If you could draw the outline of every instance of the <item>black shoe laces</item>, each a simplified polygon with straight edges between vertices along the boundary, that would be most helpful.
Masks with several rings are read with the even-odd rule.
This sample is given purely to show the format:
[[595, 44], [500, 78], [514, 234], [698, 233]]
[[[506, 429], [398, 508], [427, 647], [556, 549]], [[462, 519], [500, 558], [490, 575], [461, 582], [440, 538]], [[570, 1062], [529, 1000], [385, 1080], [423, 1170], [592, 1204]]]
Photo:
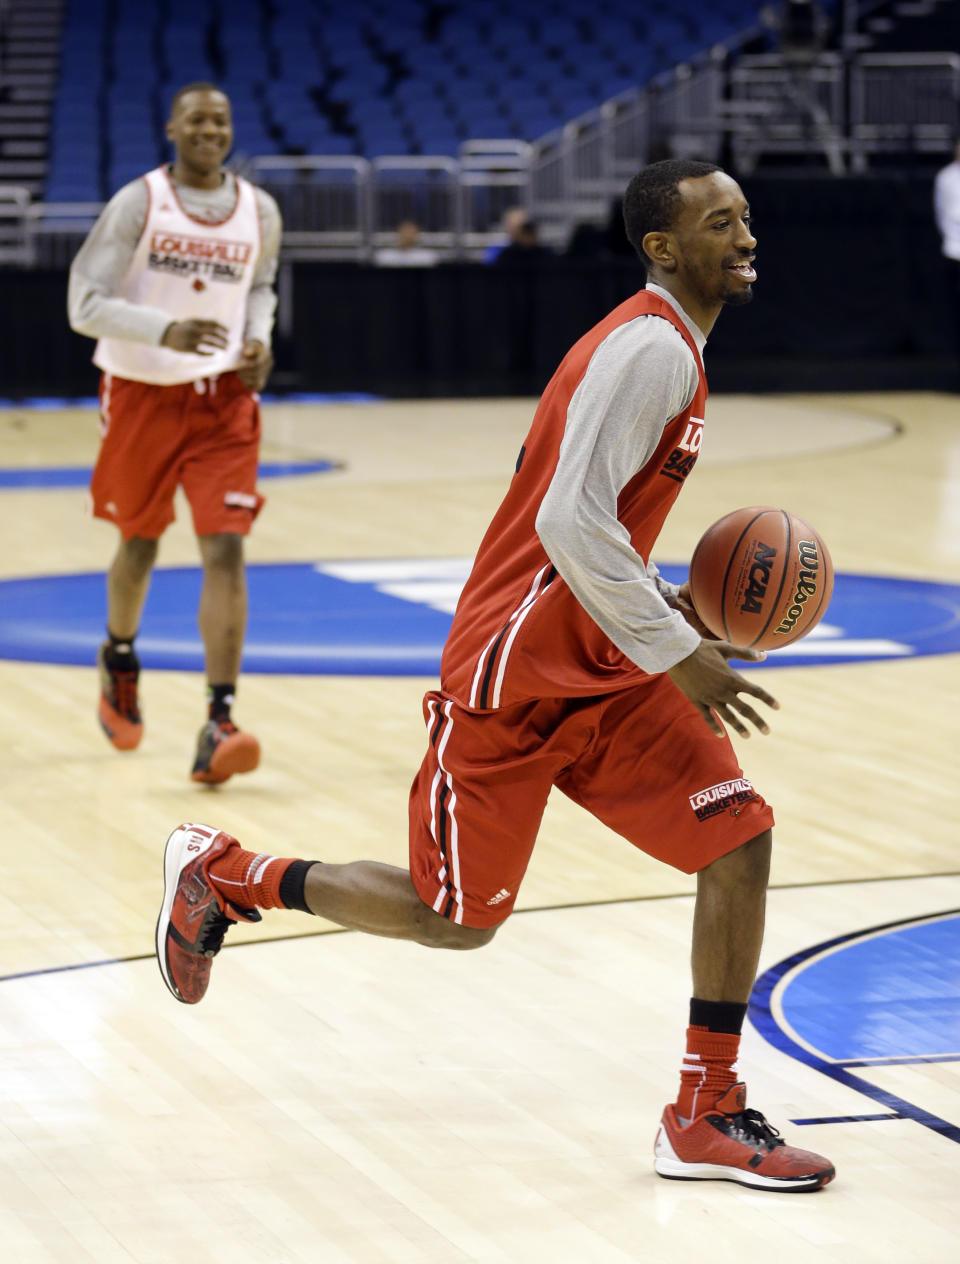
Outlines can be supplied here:
[[211, 909], [205, 921], [197, 943], [199, 954], [208, 957], [213, 957], [220, 951], [225, 934], [234, 922], [221, 911]]
[[[208, 910], [196, 942], [196, 951], [200, 956], [213, 957], [220, 951], [226, 931], [237, 922], [238, 918], [229, 916], [213, 903]], [[242, 919], [252, 922], [260, 922], [262, 918], [260, 913], [256, 908], [242, 909], [234, 906]]]
[[747, 1108], [740, 1112], [723, 1116], [725, 1122], [723, 1129], [729, 1135], [746, 1144], [763, 1147], [770, 1150], [785, 1144], [778, 1130], [769, 1123], [761, 1112], [752, 1108]]

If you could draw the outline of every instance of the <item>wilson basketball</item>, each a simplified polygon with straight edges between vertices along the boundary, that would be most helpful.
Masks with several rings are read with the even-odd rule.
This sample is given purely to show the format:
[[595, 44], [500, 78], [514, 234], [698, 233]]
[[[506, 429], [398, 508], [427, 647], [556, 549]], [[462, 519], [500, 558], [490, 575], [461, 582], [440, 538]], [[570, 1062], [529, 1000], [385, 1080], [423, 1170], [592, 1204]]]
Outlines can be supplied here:
[[820, 534], [807, 522], [786, 510], [770, 507], [746, 507], [731, 512], [710, 526], [698, 542], [691, 561], [689, 575], [690, 598], [698, 615], [713, 634], [739, 647], [772, 650], [791, 644], [811, 631], [825, 614], [832, 593], [834, 571], [829, 552]]

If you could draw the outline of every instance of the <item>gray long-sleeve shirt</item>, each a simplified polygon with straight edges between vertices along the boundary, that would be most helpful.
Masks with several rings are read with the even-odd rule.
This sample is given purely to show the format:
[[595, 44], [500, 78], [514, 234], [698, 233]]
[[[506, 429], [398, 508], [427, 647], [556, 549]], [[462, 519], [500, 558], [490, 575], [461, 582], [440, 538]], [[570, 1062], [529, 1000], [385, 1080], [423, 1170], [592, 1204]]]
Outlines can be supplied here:
[[[122, 187], [108, 202], [71, 264], [68, 289], [68, 320], [73, 331], [92, 338], [111, 337], [158, 345], [174, 316], [155, 307], [132, 303], [116, 294], [128, 269], [144, 227], [148, 208], [148, 193], [144, 180], [138, 179]], [[261, 227], [261, 248], [247, 300], [244, 336], [270, 346], [276, 302], [274, 287], [282, 228], [280, 213], [275, 200], [261, 189], [254, 188]], [[215, 190], [202, 190], [177, 183], [177, 196], [187, 213], [198, 218], [217, 222], [229, 215], [236, 201], [237, 191], [233, 173], [226, 172], [224, 182]]]
[[[557, 467], [537, 514], [536, 529], [547, 555], [582, 606], [618, 648], [648, 673], [663, 672], [696, 650], [700, 636], [669, 603], [678, 589], [660, 577], [655, 565], [639, 557], [616, 513], [619, 493], [655, 452], [666, 424], [691, 405], [699, 381], [694, 355], [678, 331], [664, 318], [646, 314], [618, 327], [598, 346], [569, 405]], [[673, 297], [660, 286], [647, 286], [676, 310], [702, 355], [707, 339]]]
[[943, 167], [936, 175], [934, 186], [934, 209], [936, 224], [942, 239], [942, 253], [947, 258], [960, 261], [960, 158]]

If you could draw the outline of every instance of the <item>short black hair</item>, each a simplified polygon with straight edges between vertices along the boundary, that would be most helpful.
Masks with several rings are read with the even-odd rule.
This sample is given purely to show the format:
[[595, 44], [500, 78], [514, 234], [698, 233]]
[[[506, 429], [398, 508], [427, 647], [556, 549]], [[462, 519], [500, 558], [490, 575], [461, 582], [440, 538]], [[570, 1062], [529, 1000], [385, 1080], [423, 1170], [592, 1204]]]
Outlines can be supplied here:
[[169, 117], [172, 118], [182, 98], [192, 92], [215, 92], [225, 96], [229, 100], [226, 93], [216, 84], [204, 81], [195, 81], [185, 85], [177, 90], [171, 101]]
[[623, 202], [623, 216], [626, 233], [637, 254], [644, 258], [642, 243], [648, 232], [669, 231], [673, 226], [680, 208], [681, 197], [678, 186], [680, 182], [686, 179], [703, 177], [722, 170], [719, 166], [705, 161], [686, 159], [669, 159], [653, 163], [640, 170], [631, 180], [625, 192]]

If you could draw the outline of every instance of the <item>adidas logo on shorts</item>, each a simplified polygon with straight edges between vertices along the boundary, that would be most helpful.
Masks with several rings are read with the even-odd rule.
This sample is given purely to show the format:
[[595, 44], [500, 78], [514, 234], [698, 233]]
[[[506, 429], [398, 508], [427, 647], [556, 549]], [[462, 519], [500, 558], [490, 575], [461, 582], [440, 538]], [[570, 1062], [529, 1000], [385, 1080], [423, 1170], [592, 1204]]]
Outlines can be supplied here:
[[495, 906], [511, 896], [511, 892], [503, 887], [498, 893], [486, 901], [487, 906]]

